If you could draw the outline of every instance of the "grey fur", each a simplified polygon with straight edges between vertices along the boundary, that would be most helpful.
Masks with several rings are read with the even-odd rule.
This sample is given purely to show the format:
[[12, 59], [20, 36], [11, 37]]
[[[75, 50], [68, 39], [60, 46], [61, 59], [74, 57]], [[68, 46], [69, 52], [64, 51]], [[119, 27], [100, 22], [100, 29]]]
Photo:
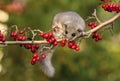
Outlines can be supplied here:
[[[54, 38], [60, 38], [65, 37], [62, 35], [65, 35], [70, 41], [73, 37], [71, 35], [72, 33], [76, 33], [76, 36], [78, 36], [82, 33], [84, 32], [85, 27], [85, 23], [81, 16], [75, 12], [71, 11], [67, 11], [69, 12], [62, 12], [55, 15], [53, 19], [52, 28], [55, 29], [53, 28], [58, 27], [59, 31], [53, 31], [54, 36], [56, 37]], [[47, 49], [42, 52], [43, 53], [45, 53], [47, 55], [45, 59], [43, 59], [40, 61], [41, 67], [44, 73], [49, 77], [53, 77], [55, 73], [55, 70], [51, 62], [52, 57], [53, 53], [54, 52], [56, 47], [53, 47], [51, 50], [47, 50]], [[66, 30], [67, 32], [68, 30], [68, 35], [66, 35], [64, 34]], [[49, 44], [44, 44], [41, 46], [49, 46]], [[67, 28], [65, 26], [66, 24]], [[80, 31], [80, 32], [78, 31], [79, 29]]]

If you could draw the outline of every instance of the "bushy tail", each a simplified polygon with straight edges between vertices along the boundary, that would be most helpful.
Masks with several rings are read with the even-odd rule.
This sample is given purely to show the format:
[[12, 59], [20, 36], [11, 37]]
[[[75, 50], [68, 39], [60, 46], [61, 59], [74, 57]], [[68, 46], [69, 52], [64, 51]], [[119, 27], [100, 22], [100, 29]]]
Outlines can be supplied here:
[[55, 73], [55, 70], [51, 62], [51, 61], [53, 54], [54, 50], [55, 52], [55, 48], [51, 50], [46, 54], [46, 58], [45, 59], [41, 59], [40, 64], [43, 72], [49, 77], [53, 77]]

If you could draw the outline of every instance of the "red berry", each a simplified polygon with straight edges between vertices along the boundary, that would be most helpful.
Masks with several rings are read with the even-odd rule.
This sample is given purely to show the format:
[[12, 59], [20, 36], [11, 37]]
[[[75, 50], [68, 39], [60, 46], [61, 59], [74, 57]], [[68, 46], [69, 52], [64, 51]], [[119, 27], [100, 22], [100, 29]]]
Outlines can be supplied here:
[[69, 41], [68, 44], [69, 49], [70, 48], [74, 45], [75, 45], [75, 42], [73, 41]]
[[91, 27], [93, 24], [92, 22], [89, 22], [88, 25], [89, 26]]
[[36, 49], [39, 49], [39, 45], [37, 43], [35, 46]]
[[30, 49], [31, 47], [31, 45], [30, 44], [26, 44], [23, 46], [27, 49]]
[[96, 25], [98, 24], [94, 23], [94, 27], [98, 26]]
[[50, 36], [48, 34], [44, 34], [44, 38], [48, 38]]
[[72, 49], [76, 49], [76, 45], [72, 45], [71, 49], [72, 47]]
[[33, 54], [33, 58], [37, 58], [38, 56], [38, 54]]
[[24, 30], [19, 30], [19, 34], [23, 34], [24, 32]]
[[37, 59], [35, 60], [40, 61], [40, 57], [39, 56], [35, 58]]
[[47, 57], [45, 56], [47, 55], [43, 54], [40, 56], [44, 59]]
[[32, 66], [33, 65], [37, 63], [36, 62], [31, 61]]
[[98, 33], [94, 33], [93, 36], [96, 38], [99, 36]]
[[36, 52], [36, 49], [35, 48], [31, 48], [31, 52], [34, 53]]
[[102, 40], [102, 36], [99, 36], [98, 39], [101, 40]]
[[24, 41], [26, 40], [26, 36], [22, 36], [21, 40]]
[[53, 37], [51, 38], [52, 42], [56, 41], [57, 40]]
[[45, 34], [42, 32], [39, 34], [39, 36], [44, 37]]
[[5, 42], [6, 40], [7, 39], [3, 37], [2, 40], [2, 42]]
[[66, 42], [66, 40], [64, 39], [60, 42], [63, 44], [67, 43]]
[[0, 38], [3, 38], [3, 34], [1, 32], [0, 34]]
[[52, 43], [54, 42], [50, 39], [48, 39], [49, 44], [50, 43]]
[[33, 60], [31, 61], [36, 62], [36, 59], [34, 58], [31, 59]]
[[97, 38], [94, 40], [97, 42], [100, 40]]
[[61, 46], [64, 47], [66, 43], [66, 40], [64, 38], [61, 42]]
[[2, 38], [0, 38], [0, 41], [2, 41]]
[[22, 36], [17, 36], [17, 40], [21, 41], [22, 40]]
[[50, 32], [48, 34], [49, 37], [53, 36], [53, 34], [54, 33]]
[[80, 47], [78, 46], [74, 49], [77, 51], [81, 50], [80, 49]]
[[54, 44], [55, 46], [58, 45], [58, 41], [55, 41]]

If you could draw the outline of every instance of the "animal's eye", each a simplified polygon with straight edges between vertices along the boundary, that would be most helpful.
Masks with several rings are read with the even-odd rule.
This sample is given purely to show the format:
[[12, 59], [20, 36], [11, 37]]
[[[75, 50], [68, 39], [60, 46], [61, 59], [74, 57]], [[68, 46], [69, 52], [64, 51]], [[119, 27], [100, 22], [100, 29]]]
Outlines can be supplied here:
[[68, 34], [68, 31], [65, 31], [65, 34]]
[[72, 33], [73, 38], [75, 36], [77, 35], [74, 33]]

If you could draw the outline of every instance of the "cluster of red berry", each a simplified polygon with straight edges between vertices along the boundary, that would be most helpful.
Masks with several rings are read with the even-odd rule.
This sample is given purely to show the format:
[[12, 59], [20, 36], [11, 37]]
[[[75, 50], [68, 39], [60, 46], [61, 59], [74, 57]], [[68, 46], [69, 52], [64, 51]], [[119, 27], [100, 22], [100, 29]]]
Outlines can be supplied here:
[[6, 39], [2, 33], [0, 31], [0, 41], [5, 42], [6, 40]]
[[[101, 36], [96, 32], [95, 32], [92, 34], [92, 38], [95, 39], [96, 42], [100, 40], [102, 40], [102, 36]], [[95, 28], [97, 25], [97, 23], [89, 22], [88, 25], [91, 29]]]
[[41, 32], [39, 35], [44, 38], [47, 39], [45, 40], [51, 44], [56, 45], [54, 46], [58, 45], [58, 42], [53, 35], [53, 33], [51, 32], [47, 33]]
[[34, 53], [39, 49], [39, 45], [37, 44], [24, 44], [24, 46], [26, 49], [30, 49], [32, 53]]
[[39, 54], [34, 53], [33, 56], [32, 61], [31, 59], [31, 63], [32, 65], [36, 64], [36, 61], [40, 61], [42, 57], [43, 60], [44, 58], [45, 60], [46, 56], [45, 54], [41, 54], [41, 56], [37, 55]]
[[112, 3], [109, 3], [107, 4], [102, 4], [102, 8], [106, 11], [110, 12], [115, 11], [117, 13], [119, 13], [120, 11], [120, 5], [118, 4], [113, 3], [115, 4]]
[[[79, 49], [81, 48], [77, 45], [76, 45], [74, 41], [68, 41], [68, 47], [77, 51], [81, 50]], [[61, 42], [61, 46], [64, 47], [66, 44], [66, 40], [64, 38]]]
[[77, 45], [76, 45], [74, 41], [69, 41], [68, 43], [68, 47], [77, 51], [81, 50], [79, 49], [81, 48]]
[[94, 39], [94, 37], [96, 42], [100, 40], [102, 40], [102, 35], [101, 37], [98, 33], [94, 32], [92, 36], [93, 40]]
[[[12, 32], [10, 33], [10, 37], [14, 38], [15, 40], [22, 41], [26, 41], [27, 39], [25, 35], [24, 37], [24, 33], [25, 31], [24, 30], [20, 30], [17, 32]], [[37, 44], [20, 44], [20, 47], [22, 45], [23, 46], [27, 49], [30, 49], [32, 53], [37, 53], [35, 52], [39, 49], [39, 45]], [[37, 54], [33, 54], [33, 57], [31, 63], [32, 65], [36, 63], [36, 61], [39, 61], [40, 59], [40, 58]], [[44, 56], [45, 58], [45, 55]]]
[[[31, 64], [33, 65], [37, 63], [35, 62], [42, 60], [40, 59], [45, 59], [46, 58], [46, 54], [41, 54], [40, 56], [36, 53], [37, 51], [40, 47], [38, 44], [23, 44], [21, 45], [25, 47], [23, 48], [30, 49], [33, 54], [33, 59], [32, 57]], [[40, 32], [39, 36], [45, 38], [43, 39], [47, 39], [46, 40], [49, 44], [53, 44], [55, 46], [59, 45], [58, 44], [58, 42], [55, 38], [52, 32], [44, 33], [45, 32]], [[14, 40], [22, 41], [26, 41], [27, 39], [27, 38], [24, 33], [26, 32], [24, 30], [20, 30], [17, 32], [12, 32], [10, 33], [10, 37], [14, 38]], [[74, 41], [68, 41], [68, 47], [77, 51], [81, 50], [79, 49], [81, 48], [77, 45], [76, 45]], [[67, 40], [65, 39], [64, 38], [61, 42], [61, 46], [64, 47], [66, 44]], [[1, 35], [3, 34], [0, 34], [0, 37], [3, 37]]]
[[76, 49], [74, 50], [79, 51], [80, 49], [81, 48], [77, 45], [76, 45], [74, 41], [69, 41], [68, 43], [68, 47], [72, 49]]
[[15, 40], [24, 41], [26, 40], [26, 36], [22, 35], [23, 33], [24, 35], [24, 30], [19, 30], [18, 34], [17, 32], [11, 32], [10, 36], [14, 38]]
[[97, 25], [97, 23], [89, 22], [88, 25], [91, 29], [95, 28]]

